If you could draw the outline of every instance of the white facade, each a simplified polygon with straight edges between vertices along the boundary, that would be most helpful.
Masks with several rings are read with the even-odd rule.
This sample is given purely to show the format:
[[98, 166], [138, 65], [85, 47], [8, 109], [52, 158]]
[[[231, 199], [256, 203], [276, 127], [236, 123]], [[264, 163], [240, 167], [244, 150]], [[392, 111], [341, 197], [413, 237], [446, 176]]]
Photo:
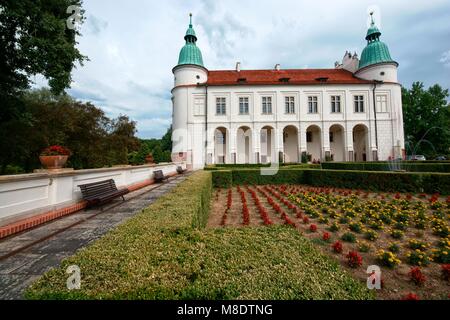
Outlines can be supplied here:
[[[263, 71], [244, 71], [239, 63], [234, 71], [238, 80], [234, 83], [216, 81], [220, 71], [208, 71], [205, 67], [191, 65], [180, 65], [174, 68], [175, 86], [172, 91], [173, 97], [173, 161], [186, 161], [190, 168], [199, 169], [206, 164], [235, 163], [301, 162], [302, 155], [308, 155], [310, 161], [372, 161], [403, 157], [404, 143], [401, 92], [401, 87], [397, 80], [397, 63], [380, 63], [357, 70], [358, 57], [346, 54], [342, 64], [336, 64], [336, 69], [351, 73], [355, 79], [354, 83], [313, 79], [304, 83], [280, 81], [293, 70], [273, 69], [274, 78], [279, 73], [280, 83], [258, 83], [250, 78]], [[318, 70], [325, 75], [333, 69]], [[215, 72], [215, 82], [208, 79]], [[297, 74], [301, 74], [302, 70], [296, 70]]]

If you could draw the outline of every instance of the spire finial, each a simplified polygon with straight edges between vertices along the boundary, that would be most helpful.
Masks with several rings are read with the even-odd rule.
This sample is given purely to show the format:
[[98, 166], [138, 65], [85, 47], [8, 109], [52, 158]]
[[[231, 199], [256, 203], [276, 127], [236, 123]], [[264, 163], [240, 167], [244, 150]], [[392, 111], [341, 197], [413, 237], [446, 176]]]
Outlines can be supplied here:
[[374, 11], [372, 11], [370, 12], [371, 20], [371, 25], [374, 25], [375, 24], [373, 16], [374, 15]]
[[192, 13], [189, 13], [190, 19], [190, 26], [192, 26]]

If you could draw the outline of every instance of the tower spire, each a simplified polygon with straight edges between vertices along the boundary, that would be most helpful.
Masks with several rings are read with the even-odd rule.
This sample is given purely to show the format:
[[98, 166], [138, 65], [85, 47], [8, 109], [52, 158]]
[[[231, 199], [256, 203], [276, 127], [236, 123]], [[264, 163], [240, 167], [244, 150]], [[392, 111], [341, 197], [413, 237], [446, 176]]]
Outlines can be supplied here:
[[197, 65], [203, 66], [203, 61], [200, 49], [196, 46], [197, 38], [196, 34], [193, 27], [192, 20], [192, 13], [189, 13], [189, 26], [187, 30], [184, 38], [186, 42], [185, 46], [182, 49], [179, 56], [179, 60], [178, 65], [188, 64]]
[[189, 27], [193, 28], [192, 27], [192, 13], [189, 13], [190, 18], [190, 22]]

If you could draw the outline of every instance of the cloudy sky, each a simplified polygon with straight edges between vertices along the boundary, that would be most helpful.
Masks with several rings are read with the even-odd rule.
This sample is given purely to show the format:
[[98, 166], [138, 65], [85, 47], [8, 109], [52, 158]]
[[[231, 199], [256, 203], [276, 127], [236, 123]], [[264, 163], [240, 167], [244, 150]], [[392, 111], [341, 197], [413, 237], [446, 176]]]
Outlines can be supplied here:
[[173, 83], [172, 68], [176, 65], [179, 51], [184, 44], [183, 38], [187, 28], [189, 11], [193, 13], [194, 24], [205, 65], [209, 69], [233, 69], [237, 60], [241, 62], [244, 69], [267, 69], [279, 62], [283, 68], [332, 68], [335, 61], [340, 60], [346, 50], [356, 51], [359, 55], [366, 44], [364, 39], [367, 28], [369, 11], [374, 10], [377, 22], [382, 32], [382, 40], [388, 44], [392, 57], [400, 64], [399, 77], [402, 84], [409, 87], [413, 81], [423, 81], [427, 86], [437, 83], [450, 89], [450, 0], [415, 0], [351, 1], [345, 0], [325, 1], [271, 0], [172, 0], [168, 1], [144, 0], [111, 1], [107, 0], [83, 0], [86, 20], [81, 29], [82, 35], [79, 39], [79, 49], [91, 60], [73, 72], [74, 83], [68, 92], [76, 98], [92, 102], [103, 109], [111, 117], [124, 113], [138, 122], [138, 135], [143, 138], [162, 137], [171, 122], [171, 90]]

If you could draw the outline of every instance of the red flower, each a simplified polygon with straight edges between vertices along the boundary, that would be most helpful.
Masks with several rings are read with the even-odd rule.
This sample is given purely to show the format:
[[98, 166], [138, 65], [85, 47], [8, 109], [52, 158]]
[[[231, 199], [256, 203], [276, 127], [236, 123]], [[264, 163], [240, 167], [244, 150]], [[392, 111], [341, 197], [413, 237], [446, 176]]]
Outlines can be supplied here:
[[311, 224], [313, 225], [310, 225], [310, 231], [312, 232], [316, 232], [317, 230], [317, 226], [315, 224]]
[[335, 242], [332, 246], [334, 252], [338, 253], [342, 253], [343, 251], [343, 246], [341, 242], [340, 241], [336, 241], [338, 242]]
[[330, 239], [330, 234], [327, 232], [326, 231], [323, 235], [323, 237], [322, 237], [324, 241], [329, 241]]
[[410, 293], [408, 294], [401, 299], [401, 300], [408, 301], [408, 300], [412, 301], [416, 301], [420, 300], [418, 296], [417, 295], [413, 293]]
[[398, 200], [398, 199], [402, 198], [401, 197], [400, 193], [396, 193], [394, 197], [394, 198]]
[[444, 264], [441, 266], [441, 270], [442, 276], [446, 281], [450, 281], [450, 264]]
[[356, 268], [361, 266], [362, 264], [362, 257], [355, 251], [350, 251], [346, 256], [348, 264], [351, 268]]
[[303, 219], [303, 222], [306, 224], [308, 224], [310, 220], [309, 219], [309, 218], [305, 216]]
[[412, 267], [409, 273], [410, 279], [417, 285], [421, 285], [426, 282], [426, 278], [423, 274], [419, 267]]
[[66, 148], [58, 145], [54, 145], [49, 147], [48, 147], [41, 152], [41, 156], [58, 156], [56, 155], [63, 156], [70, 156], [71, 152]]

